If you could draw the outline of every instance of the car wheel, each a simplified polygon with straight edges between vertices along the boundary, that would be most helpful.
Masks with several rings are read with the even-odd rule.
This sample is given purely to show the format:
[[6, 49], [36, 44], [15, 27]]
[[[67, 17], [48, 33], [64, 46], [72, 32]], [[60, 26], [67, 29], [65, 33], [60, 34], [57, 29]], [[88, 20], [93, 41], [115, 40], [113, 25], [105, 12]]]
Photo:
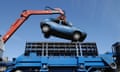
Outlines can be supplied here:
[[50, 34], [44, 34], [45, 39], [46, 38], [49, 38], [50, 36]]
[[73, 35], [73, 41], [79, 41], [81, 37], [81, 33], [79, 32], [75, 32]]
[[44, 25], [43, 27], [42, 25], [42, 30], [44, 33], [48, 33], [50, 31], [50, 27], [48, 25]]

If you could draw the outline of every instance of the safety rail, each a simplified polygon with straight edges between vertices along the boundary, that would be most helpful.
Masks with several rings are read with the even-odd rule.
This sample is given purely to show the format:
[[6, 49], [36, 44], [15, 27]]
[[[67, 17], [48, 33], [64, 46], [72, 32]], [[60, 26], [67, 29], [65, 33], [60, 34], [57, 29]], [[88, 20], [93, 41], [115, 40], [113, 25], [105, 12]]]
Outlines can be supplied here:
[[69, 43], [65, 42], [27, 42], [26, 45], [25, 51], [25, 55], [28, 56], [31, 52], [32, 54], [32, 52], [37, 54], [37, 56], [97, 56], [98, 54], [96, 43], [92, 42], [90, 43], [89, 41], [88, 43], [74, 42]]

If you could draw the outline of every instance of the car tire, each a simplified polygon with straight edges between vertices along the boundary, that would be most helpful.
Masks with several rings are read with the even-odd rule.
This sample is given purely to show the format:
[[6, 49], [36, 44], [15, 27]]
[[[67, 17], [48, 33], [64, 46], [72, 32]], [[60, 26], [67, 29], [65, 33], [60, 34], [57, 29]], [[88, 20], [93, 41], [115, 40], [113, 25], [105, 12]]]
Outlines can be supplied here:
[[44, 34], [45, 39], [46, 38], [49, 38], [50, 36], [50, 34]]
[[79, 41], [81, 37], [81, 33], [79, 32], [74, 32], [73, 35], [73, 40], [71, 41]]
[[43, 27], [42, 25], [42, 30], [45, 34], [46, 33], [50, 32], [50, 27], [48, 25], [44, 25]]

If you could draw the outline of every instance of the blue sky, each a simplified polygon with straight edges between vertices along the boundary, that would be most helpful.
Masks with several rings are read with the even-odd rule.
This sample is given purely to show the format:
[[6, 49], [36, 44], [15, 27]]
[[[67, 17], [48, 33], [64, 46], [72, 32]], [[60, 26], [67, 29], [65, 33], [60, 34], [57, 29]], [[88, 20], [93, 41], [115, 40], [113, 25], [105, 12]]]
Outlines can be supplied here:
[[[13, 23], [14, 23], [17, 18], [19, 18], [22, 11], [27, 9], [28, 10], [42, 10], [46, 7], [44, 6], [49, 6], [54, 8], [57, 7], [64, 9], [66, 13], [67, 19], [69, 21], [73, 23], [73, 26], [77, 27], [83, 31], [85, 31], [88, 35], [85, 41], [86, 42], [96, 42], [98, 47], [99, 53], [110, 52], [111, 50], [111, 45], [117, 41], [120, 41], [120, 33], [119, 35], [120, 29], [120, 6], [120, 0], [1, 0], [0, 3], [0, 34], [4, 35], [8, 30], [12, 24]], [[24, 53], [25, 43], [27, 41], [33, 42], [38, 41], [36, 42], [43, 41], [68, 41], [68, 40], [52, 37], [50, 39], [46, 39], [44, 38], [40, 28], [40, 21], [47, 18], [56, 17], [56, 15], [41, 15], [37, 16], [31, 16], [16, 32], [7, 42], [5, 45], [5, 51], [4, 56], [7, 57], [11, 58], [16, 57]]]

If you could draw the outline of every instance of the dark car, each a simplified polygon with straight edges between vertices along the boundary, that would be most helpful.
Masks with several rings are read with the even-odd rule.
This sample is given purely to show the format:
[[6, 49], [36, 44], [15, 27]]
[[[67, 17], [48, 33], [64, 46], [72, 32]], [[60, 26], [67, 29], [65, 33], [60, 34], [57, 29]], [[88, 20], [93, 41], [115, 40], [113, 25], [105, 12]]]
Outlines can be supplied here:
[[50, 36], [50, 35], [62, 38], [74, 41], [80, 41], [80, 42], [84, 41], [87, 35], [85, 32], [81, 32], [78, 28], [72, 27], [72, 24], [67, 22], [63, 22], [62, 20], [59, 20], [51, 18], [52, 19], [47, 19], [43, 20], [40, 24], [41, 30], [42, 28], [42, 33], [44, 34], [45, 38], [49, 38]]

